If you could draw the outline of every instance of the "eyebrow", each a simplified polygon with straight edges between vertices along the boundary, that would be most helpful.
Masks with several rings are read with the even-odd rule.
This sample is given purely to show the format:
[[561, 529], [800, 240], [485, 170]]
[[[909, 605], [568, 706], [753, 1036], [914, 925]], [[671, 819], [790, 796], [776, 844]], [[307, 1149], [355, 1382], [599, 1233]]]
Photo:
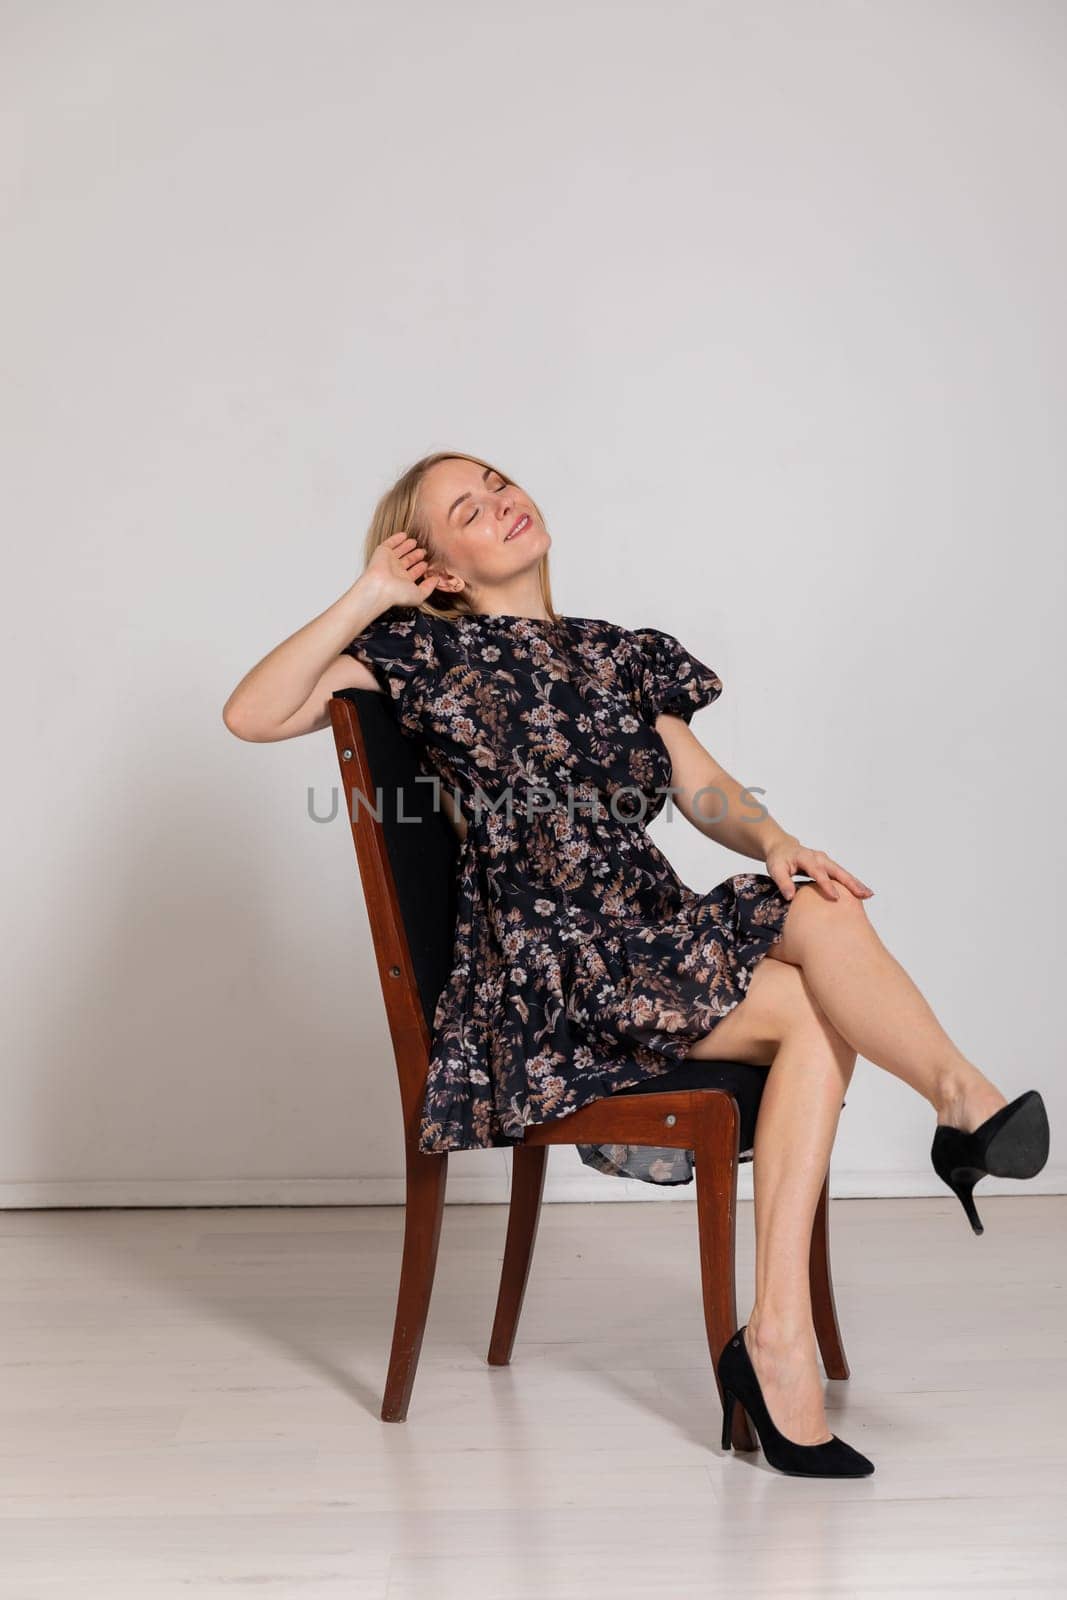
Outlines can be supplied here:
[[[470, 492], [468, 491], [460, 495], [450, 506], [446, 515], [446, 520], [451, 517], [452, 513], [460, 503], [470, 498]], [[482, 477], [482, 482], [487, 482], [490, 475], [504, 476], [492, 468], [488, 467], [483, 470]]]

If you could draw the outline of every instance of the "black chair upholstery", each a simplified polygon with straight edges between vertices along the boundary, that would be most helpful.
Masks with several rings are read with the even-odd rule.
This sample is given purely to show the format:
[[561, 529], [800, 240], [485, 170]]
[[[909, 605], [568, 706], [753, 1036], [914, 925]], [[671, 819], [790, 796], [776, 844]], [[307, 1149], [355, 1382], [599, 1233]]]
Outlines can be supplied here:
[[381, 823], [427, 1027], [432, 1030], [437, 1001], [451, 973], [457, 912], [456, 865], [461, 843], [443, 807], [434, 805], [434, 784], [417, 780], [424, 772], [417, 743], [403, 732], [384, 693], [367, 689], [342, 689], [336, 693], [355, 704], [376, 792], [364, 797], [367, 804], [381, 814]]

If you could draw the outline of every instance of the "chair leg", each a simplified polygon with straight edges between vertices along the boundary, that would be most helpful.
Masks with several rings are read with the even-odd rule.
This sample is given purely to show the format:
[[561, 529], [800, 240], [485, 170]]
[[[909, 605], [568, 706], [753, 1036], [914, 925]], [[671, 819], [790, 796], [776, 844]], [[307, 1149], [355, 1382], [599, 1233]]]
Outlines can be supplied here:
[[500, 1286], [487, 1360], [492, 1365], [507, 1365], [510, 1361], [515, 1336], [525, 1293], [537, 1230], [549, 1147], [516, 1144], [513, 1151], [511, 1198]]
[[827, 1172], [820, 1194], [813, 1221], [809, 1260], [809, 1279], [814, 1325], [826, 1375], [833, 1380], [849, 1378], [850, 1370], [845, 1354], [836, 1312], [831, 1275], [829, 1235], [829, 1172]]
[[406, 1418], [428, 1312], [435, 1271], [445, 1197], [448, 1165], [448, 1152], [424, 1153], [409, 1144], [407, 1151], [405, 1229], [401, 1273], [389, 1368], [381, 1412], [382, 1421], [399, 1422]]
[[[722, 1350], [737, 1328], [736, 1293], [736, 1232], [739, 1141], [739, 1116], [735, 1100], [725, 1093], [710, 1091], [700, 1097], [694, 1155], [701, 1275], [705, 1324], [720, 1401], [725, 1402], [717, 1364]], [[755, 1450], [757, 1446], [747, 1415], [738, 1401], [733, 1410], [732, 1439], [735, 1450]]]

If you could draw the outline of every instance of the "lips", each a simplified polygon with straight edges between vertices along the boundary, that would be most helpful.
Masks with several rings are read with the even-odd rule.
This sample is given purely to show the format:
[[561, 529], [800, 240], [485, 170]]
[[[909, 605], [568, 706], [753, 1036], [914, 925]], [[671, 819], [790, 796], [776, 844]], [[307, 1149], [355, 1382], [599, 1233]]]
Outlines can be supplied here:
[[530, 524], [530, 519], [528, 514], [522, 514], [506, 537], [504, 542], [507, 542], [515, 537], [519, 536], [526, 531]]

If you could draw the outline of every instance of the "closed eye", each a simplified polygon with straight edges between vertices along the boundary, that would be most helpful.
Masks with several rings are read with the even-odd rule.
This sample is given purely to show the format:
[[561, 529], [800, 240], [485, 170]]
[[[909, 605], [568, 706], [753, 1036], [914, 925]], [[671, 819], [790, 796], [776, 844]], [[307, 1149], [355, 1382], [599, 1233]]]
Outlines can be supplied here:
[[[471, 525], [477, 515], [480, 508], [475, 508], [470, 518], [469, 517], [463, 526], [467, 526]], [[509, 480], [503, 479], [493, 492], [499, 493], [503, 488], [508, 486]]]

